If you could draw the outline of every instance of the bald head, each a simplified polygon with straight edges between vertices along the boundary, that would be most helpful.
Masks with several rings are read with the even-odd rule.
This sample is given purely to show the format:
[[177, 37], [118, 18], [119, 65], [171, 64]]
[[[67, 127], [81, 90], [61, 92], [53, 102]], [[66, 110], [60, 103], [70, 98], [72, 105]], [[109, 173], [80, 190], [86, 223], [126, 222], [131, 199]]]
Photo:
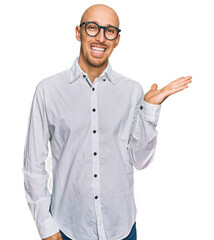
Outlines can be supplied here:
[[81, 18], [81, 19], [80, 23], [84, 22], [93, 21], [99, 21], [99, 25], [106, 24], [106, 23], [114, 26], [119, 28], [119, 18], [115, 10], [108, 6], [103, 4], [95, 4], [86, 9]]
[[[89, 74], [90, 79], [94, 79], [100, 75], [108, 65], [108, 60], [112, 53], [114, 49], [118, 44], [120, 39], [120, 29], [116, 31], [107, 27], [111, 26], [119, 28], [119, 19], [117, 14], [114, 9], [108, 6], [101, 4], [93, 5], [86, 9], [81, 18], [80, 25], [76, 26], [75, 31], [76, 35], [76, 39], [81, 42], [79, 60], [79, 64], [82, 69]], [[93, 22], [100, 26], [105, 29], [93, 27], [96, 26], [92, 24], [88, 25], [87, 22]], [[108, 36], [116, 33], [115, 38], [110, 39], [105, 36]], [[86, 25], [81, 25], [83, 22]], [[108, 32], [106, 33], [106, 29]]]

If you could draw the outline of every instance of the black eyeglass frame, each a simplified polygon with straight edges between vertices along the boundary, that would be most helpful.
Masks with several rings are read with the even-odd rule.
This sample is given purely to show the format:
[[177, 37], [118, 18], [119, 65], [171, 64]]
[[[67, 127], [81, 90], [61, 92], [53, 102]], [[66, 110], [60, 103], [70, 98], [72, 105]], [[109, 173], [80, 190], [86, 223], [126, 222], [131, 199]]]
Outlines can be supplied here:
[[[104, 30], [104, 35], [106, 39], [112, 41], [110, 40], [115, 40], [118, 36], [119, 32], [121, 32], [121, 29], [118, 28], [114, 26], [108, 25], [110, 26], [104, 27], [106, 26], [101, 26], [94, 22], [84, 22], [79, 25], [81, 27], [84, 23], [85, 25], [85, 31], [89, 36], [94, 37], [98, 35], [100, 31], [101, 28], [105, 29]], [[98, 26], [99, 30], [97, 34], [96, 35], [92, 35], [88, 34], [87, 29], [86, 31], [87, 25], [90, 23], [92, 23]], [[115, 38], [111, 39], [107, 38], [105, 34], [106, 33], [106, 29], [110, 28], [108, 27], [112, 27], [116, 29], [117, 30], [117, 34]]]

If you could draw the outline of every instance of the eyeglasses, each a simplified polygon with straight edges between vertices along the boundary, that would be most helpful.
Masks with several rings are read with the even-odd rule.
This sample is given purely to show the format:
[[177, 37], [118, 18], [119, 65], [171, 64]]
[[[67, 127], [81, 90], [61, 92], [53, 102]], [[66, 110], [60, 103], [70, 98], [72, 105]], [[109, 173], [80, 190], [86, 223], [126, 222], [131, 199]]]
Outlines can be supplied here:
[[81, 27], [84, 23], [85, 25], [85, 31], [89, 36], [94, 37], [98, 35], [100, 31], [101, 28], [105, 29], [104, 30], [104, 34], [105, 38], [109, 40], [113, 40], [116, 39], [118, 35], [121, 30], [119, 28], [112, 26], [103, 27], [105, 26], [99, 26], [97, 23], [93, 22], [84, 22], [80, 24]]

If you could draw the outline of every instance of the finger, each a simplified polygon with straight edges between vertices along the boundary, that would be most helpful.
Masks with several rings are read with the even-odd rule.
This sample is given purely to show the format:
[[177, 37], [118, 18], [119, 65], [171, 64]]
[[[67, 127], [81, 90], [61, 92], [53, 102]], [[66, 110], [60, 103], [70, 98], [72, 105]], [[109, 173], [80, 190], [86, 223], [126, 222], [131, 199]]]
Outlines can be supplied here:
[[184, 85], [186, 85], [192, 82], [189, 78], [188, 80], [187, 80], [180, 82], [177, 83], [169, 87], [172, 89], [182, 87]]
[[184, 79], [184, 77], [180, 77], [175, 80], [169, 83], [169, 85], [171, 85], [180, 80]]
[[184, 86], [174, 89], [172, 89], [169, 91], [169, 95], [171, 95], [180, 91], [185, 90], [183, 89], [188, 88], [188, 85], [184, 85]]
[[180, 82], [191, 79], [192, 77], [193, 76], [189, 76], [185, 77], [181, 77], [169, 83], [170, 86], [172, 86], [177, 83]]
[[180, 78], [174, 81], [169, 84], [170, 85], [172, 86], [176, 84], [184, 81], [189, 80], [193, 77], [190, 76], [188, 77], [186, 77]]
[[156, 83], [151, 86], [151, 90], [157, 90], [158, 86]]

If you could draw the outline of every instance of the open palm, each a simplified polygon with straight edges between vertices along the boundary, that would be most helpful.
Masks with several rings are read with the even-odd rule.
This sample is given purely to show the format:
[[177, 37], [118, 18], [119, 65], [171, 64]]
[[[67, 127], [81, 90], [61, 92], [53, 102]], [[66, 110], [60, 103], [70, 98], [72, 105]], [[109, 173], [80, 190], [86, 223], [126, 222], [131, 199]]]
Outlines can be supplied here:
[[169, 84], [162, 88], [158, 90], [158, 86], [159, 85], [155, 84], [152, 85], [150, 90], [145, 94], [144, 99], [147, 102], [153, 104], [161, 104], [167, 97], [184, 89], [188, 87], [188, 85], [187, 84], [192, 82], [191, 79], [193, 77], [189, 76], [186, 76], [188, 77], [181, 77], [169, 83]]

